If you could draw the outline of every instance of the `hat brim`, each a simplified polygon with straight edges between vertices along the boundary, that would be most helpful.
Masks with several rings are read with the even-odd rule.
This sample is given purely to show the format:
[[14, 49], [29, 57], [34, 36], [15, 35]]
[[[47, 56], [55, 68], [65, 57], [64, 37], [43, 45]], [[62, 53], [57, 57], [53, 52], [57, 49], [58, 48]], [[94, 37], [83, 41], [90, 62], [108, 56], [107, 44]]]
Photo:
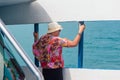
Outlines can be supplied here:
[[46, 33], [50, 33], [60, 30], [64, 29], [60, 26], [59, 28], [52, 30], [48, 30], [48, 32]]

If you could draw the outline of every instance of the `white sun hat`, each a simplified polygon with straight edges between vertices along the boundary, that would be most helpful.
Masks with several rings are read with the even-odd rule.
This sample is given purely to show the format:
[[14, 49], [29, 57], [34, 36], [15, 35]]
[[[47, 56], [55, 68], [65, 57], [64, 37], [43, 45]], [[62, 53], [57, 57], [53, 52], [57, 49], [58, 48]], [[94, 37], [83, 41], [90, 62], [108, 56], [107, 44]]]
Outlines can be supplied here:
[[46, 33], [51, 33], [56, 31], [61, 30], [63, 29], [61, 25], [60, 25], [56, 22], [52, 22], [48, 24], [48, 32]]

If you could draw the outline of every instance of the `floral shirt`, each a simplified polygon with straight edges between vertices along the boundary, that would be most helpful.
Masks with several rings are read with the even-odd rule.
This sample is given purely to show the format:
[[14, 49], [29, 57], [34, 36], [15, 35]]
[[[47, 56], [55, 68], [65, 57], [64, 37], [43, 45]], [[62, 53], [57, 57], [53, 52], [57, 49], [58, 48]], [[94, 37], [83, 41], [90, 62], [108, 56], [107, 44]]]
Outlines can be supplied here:
[[49, 34], [47, 34], [43, 36], [34, 44], [33, 45], [33, 52], [37, 59], [39, 59], [40, 63], [41, 63], [41, 67], [44, 68], [63, 68], [64, 66], [64, 61], [62, 57], [62, 47], [68, 46], [67, 45], [67, 40], [59, 37], [55, 37]]

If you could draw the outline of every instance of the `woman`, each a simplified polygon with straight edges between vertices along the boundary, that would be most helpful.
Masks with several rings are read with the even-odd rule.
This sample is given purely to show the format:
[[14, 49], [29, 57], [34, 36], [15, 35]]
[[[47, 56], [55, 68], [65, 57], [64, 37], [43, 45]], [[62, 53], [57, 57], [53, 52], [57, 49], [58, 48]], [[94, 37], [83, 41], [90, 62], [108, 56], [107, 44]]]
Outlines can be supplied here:
[[[85, 28], [84, 22], [79, 22], [80, 24], [79, 28], [78, 33], [74, 39], [73, 41], [72, 41], [68, 39], [59, 37], [60, 31], [62, 30], [62, 26], [60, 25], [56, 22], [51, 22], [53, 23], [49, 23], [48, 26], [48, 30], [47, 34], [44, 35], [40, 37], [40, 38], [33, 46], [33, 52], [37, 59], [40, 61], [42, 69], [43, 69], [42, 72], [45, 79], [46, 80], [63, 80], [62, 68], [64, 67], [64, 61], [62, 57], [62, 48], [65, 47], [73, 47], [77, 46], [78, 42], [79, 43], [81, 36], [81, 35]], [[36, 39], [38, 38], [38, 34], [34, 33], [34, 35]], [[35, 52], [35, 50], [39, 50], [37, 51], [36, 52], [38, 52], [39, 53], [35, 53]]]

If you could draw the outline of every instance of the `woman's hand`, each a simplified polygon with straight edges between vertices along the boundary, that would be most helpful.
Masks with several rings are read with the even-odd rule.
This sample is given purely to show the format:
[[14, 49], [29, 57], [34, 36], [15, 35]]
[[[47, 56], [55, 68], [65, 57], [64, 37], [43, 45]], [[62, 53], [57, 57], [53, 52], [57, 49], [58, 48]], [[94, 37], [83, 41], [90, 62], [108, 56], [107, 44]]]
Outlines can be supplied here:
[[86, 26], [85, 27], [84, 21], [79, 21], [79, 29], [78, 33], [82, 33], [84, 30]]
[[33, 35], [35, 39], [35, 42], [38, 38], [38, 33], [34, 32], [33, 31]]

